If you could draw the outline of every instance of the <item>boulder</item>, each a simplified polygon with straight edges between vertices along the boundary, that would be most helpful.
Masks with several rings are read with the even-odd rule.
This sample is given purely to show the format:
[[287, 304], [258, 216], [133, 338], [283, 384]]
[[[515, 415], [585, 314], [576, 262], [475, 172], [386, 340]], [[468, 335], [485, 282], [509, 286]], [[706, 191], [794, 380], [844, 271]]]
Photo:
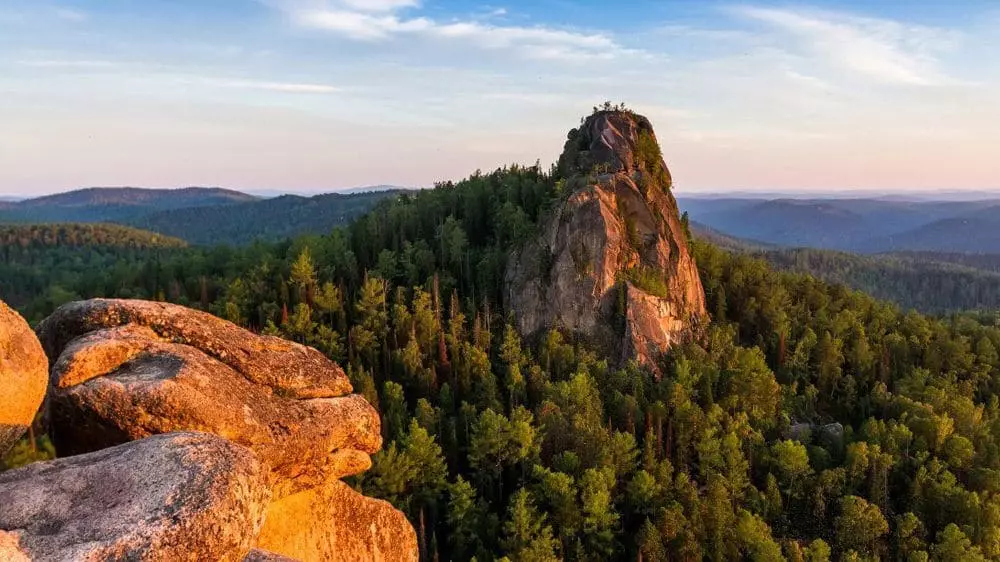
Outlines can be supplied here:
[[559, 174], [564, 177], [569, 191], [540, 226], [540, 235], [513, 254], [505, 275], [505, 299], [521, 334], [531, 337], [553, 327], [584, 336], [621, 362], [633, 359], [655, 368], [657, 356], [674, 345], [697, 335], [708, 320], [704, 292], [671, 189], [671, 179], [648, 119], [626, 111], [604, 111], [596, 113], [571, 132], [559, 164]]
[[819, 427], [819, 437], [823, 445], [838, 450], [842, 450], [845, 444], [845, 428], [839, 421], [834, 423], [826, 424]]
[[31, 328], [18, 313], [0, 301], [0, 458], [21, 438], [33, 421], [45, 395], [48, 376], [48, 362], [40, 344]]
[[94, 299], [69, 303], [61, 307], [37, 327], [38, 336], [49, 358], [56, 358], [69, 342], [83, 335], [105, 328], [130, 325], [146, 326], [163, 340], [188, 345], [229, 366], [255, 384], [270, 388], [284, 396], [298, 399], [335, 397], [350, 393], [352, 388], [343, 370], [317, 350], [276, 337], [255, 335], [231, 323], [207, 313], [172, 304], [136, 300]]
[[279, 553], [304, 562], [343, 562], [364, 560], [398, 562], [415, 562], [420, 558], [415, 531], [403, 514], [384, 501], [365, 497], [340, 481], [332, 480], [322, 486], [277, 500], [268, 509], [265, 523], [257, 543], [258, 547], [274, 553]]
[[0, 559], [48, 561], [86, 560], [95, 562], [124, 560], [172, 562], [214, 560], [239, 562], [248, 553], [260, 529], [270, 497], [265, 470], [250, 451], [217, 436], [201, 433], [174, 433], [149, 438], [88, 454], [34, 464], [0, 474]]
[[38, 334], [53, 363], [50, 379], [50, 419], [52, 435], [59, 455], [80, 454], [163, 433], [178, 431], [202, 431], [216, 434], [253, 450], [270, 471], [275, 496], [283, 496], [370, 468], [370, 455], [381, 447], [380, 422], [376, 410], [359, 395], [349, 394], [351, 387], [341, 368], [313, 349], [272, 337], [259, 336], [213, 316], [176, 305], [143, 301], [100, 299], [67, 304], [41, 323]]

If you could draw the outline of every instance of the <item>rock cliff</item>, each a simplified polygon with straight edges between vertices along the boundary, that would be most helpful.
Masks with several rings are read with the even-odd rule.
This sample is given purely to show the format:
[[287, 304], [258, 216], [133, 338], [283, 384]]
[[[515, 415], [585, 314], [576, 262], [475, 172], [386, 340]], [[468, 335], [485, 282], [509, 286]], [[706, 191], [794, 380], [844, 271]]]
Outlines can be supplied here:
[[[18, 341], [13, 351], [0, 345], [0, 365], [12, 364], [16, 382], [26, 373], [45, 369], [43, 346], [52, 363], [48, 398], [50, 427], [61, 458], [0, 474], [0, 560], [185, 560], [416, 561], [418, 548], [414, 528], [390, 504], [360, 495], [338, 479], [367, 469], [381, 442], [378, 413], [353, 390], [343, 371], [316, 350], [275, 338], [258, 336], [210, 315], [175, 305], [138, 301], [96, 299], [65, 305], [38, 326], [39, 341], [10, 315], [0, 318], [0, 341]], [[45, 376], [23, 390], [34, 406], [0, 402], [0, 418], [15, 410], [24, 420], [32, 419], [45, 387]]]
[[623, 361], [634, 358], [655, 368], [655, 357], [679, 341], [694, 335], [707, 320], [704, 293], [671, 190], [672, 182], [651, 125], [646, 118], [627, 111], [600, 111], [587, 118], [579, 128], [571, 131], [558, 167], [567, 193], [541, 227], [540, 236], [513, 254], [505, 279], [508, 308], [513, 311], [519, 331], [530, 336], [552, 327], [580, 334], [601, 345]]

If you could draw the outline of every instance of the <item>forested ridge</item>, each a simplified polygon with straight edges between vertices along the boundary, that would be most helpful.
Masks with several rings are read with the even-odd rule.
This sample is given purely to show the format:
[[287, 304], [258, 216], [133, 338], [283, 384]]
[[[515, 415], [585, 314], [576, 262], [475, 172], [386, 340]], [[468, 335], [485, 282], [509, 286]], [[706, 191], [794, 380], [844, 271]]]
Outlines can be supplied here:
[[830, 283], [841, 283], [881, 299], [893, 302], [905, 309], [915, 309], [924, 313], [937, 314], [971, 311], [988, 311], [1000, 309], [1000, 255], [927, 252], [906, 252], [866, 255], [814, 248], [784, 248], [733, 237], [693, 221], [691, 230], [695, 237], [727, 250], [751, 255], [763, 259], [779, 270], [809, 274]]
[[[91, 294], [146, 294], [141, 287], [130, 289], [128, 284], [133, 278], [133, 270], [148, 267], [149, 260], [161, 255], [176, 254], [188, 246], [184, 241], [152, 232], [112, 224], [44, 224], [40, 225], [0, 225], [0, 298], [17, 308], [30, 319], [38, 321], [60, 304]], [[156, 298], [155, 290], [148, 298]]]
[[833, 283], [842, 283], [881, 299], [892, 301], [907, 309], [913, 308], [926, 313], [948, 313], [960, 311], [1000, 309], [1000, 273], [990, 269], [997, 256], [923, 253], [886, 254], [866, 256], [828, 250], [804, 249], [774, 249], [755, 253], [778, 269], [809, 274]]
[[345, 193], [327, 193], [310, 197], [287, 195], [264, 199], [240, 192], [215, 188], [153, 189], [131, 188], [90, 188], [15, 202], [0, 204], [0, 224], [32, 226], [36, 224], [61, 223], [112, 223], [156, 232], [181, 239], [191, 244], [207, 246], [224, 245], [245, 245], [259, 240], [274, 241], [306, 234], [328, 234], [333, 228], [342, 226], [368, 211], [379, 201], [396, 196], [401, 190], [394, 189]]
[[257, 240], [273, 241], [305, 234], [327, 234], [334, 228], [345, 224], [370, 210], [378, 201], [396, 196], [400, 191], [387, 190], [347, 194], [334, 193], [305, 197], [290, 195], [225, 205], [201, 206], [167, 210], [131, 218], [123, 222], [130, 225], [179, 237], [193, 244], [210, 246], [222, 244], [245, 245]]
[[[95, 223], [95, 224], [58, 223], [52, 224], [0, 225], [0, 245], [8, 255], [15, 253], [18, 248], [23, 250], [56, 247], [107, 247], [145, 249], [160, 248], [182, 248], [188, 246], [183, 240], [153, 232], [119, 225]], [[11, 257], [4, 260], [11, 261]]]

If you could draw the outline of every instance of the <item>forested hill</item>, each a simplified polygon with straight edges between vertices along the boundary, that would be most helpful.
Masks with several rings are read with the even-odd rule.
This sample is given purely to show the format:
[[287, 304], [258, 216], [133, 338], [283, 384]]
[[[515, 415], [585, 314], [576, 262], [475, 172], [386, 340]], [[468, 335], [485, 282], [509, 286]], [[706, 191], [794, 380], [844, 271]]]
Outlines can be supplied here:
[[832, 283], [841, 283], [865, 292], [877, 298], [897, 303], [905, 309], [916, 309], [926, 313], [938, 314], [965, 311], [1000, 311], [1000, 273], [939, 260], [934, 254], [913, 253], [866, 256], [825, 250], [799, 249], [769, 250], [757, 254], [780, 270], [807, 273]]
[[680, 199], [681, 208], [689, 212], [692, 220], [736, 237], [789, 247], [807, 247], [866, 253], [880, 253], [898, 251], [920, 251], [985, 253], [996, 252], [1000, 242], [1000, 200], [994, 198], [975, 201], [956, 201], [942, 200], [916, 201], [877, 199], [779, 199], [701, 198], [689, 197]]
[[59, 222], [117, 222], [159, 211], [204, 206], [215, 206], [257, 200], [254, 196], [235, 191], [216, 188], [201, 188], [193, 187], [180, 189], [110, 188], [89, 188], [10, 203], [0, 208], [0, 222], [42, 223]]
[[[21, 311], [29, 320], [38, 321], [60, 304], [88, 295], [117, 294], [124, 295], [146, 295], [146, 289], [134, 283], [134, 276], [150, 275], [159, 259], [186, 251], [187, 242], [160, 234], [114, 224], [78, 224], [0, 225], [0, 298]], [[184, 254], [187, 260], [195, 257], [191, 254]], [[155, 292], [148, 297], [156, 298]]]
[[703, 337], [676, 348], [659, 362], [662, 377], [632, 363], [620, 367], [572, 335], [551, 329], [536, 341], [519, 337], [501, 295], [507, 257], [579, 183], [554, 171], [514, 167], [388, 200], [348, 227], [325, 235], [239, 248], [198, 248], [137, 254], [71, 287], [81, 294], [162, 298], [212, 311], [239, 324], [315, 346], [343, 364], [355, 388], [380, 410], [385, 446], [357, 486], [400, 507], [413, 522], [427, 560], [595, 561], [600, 560], [982, 560], [1000, 558], [1000, 331], [990, 321], [959, 315], [937, 320], [804, 275], [775, 272], [765, 261], [695, 242], [694, 252], [712, 318]]
[[20, 250], [54, 247], [79, 247], [83, 248], [100, 247], [149, 249], [156, 248], [182, 248], [187, 246], [186, 241], [156, 233], [119, 225], [99, 223], [95, 224], [46, 224], [10, 225], [0, 224], [0, 245], [7, 256]]
[[276, 241], [304, 234], [325, 234], [367, 212], [379, 201], [399, 195], [403, 191], [396, 189], [380, 189], [347, 194], [333, 193], [308, 197], [288, 195], [265, 199], [239, 192], [215, 188], [155, 189], [125, 188], [92, 188], [39, 198], [0, 204], [0, 224], [61, 223], [113, 223], [131, 226], [182, 239], [194, 245], [243, 245], [259, 240]]
[[258, 240], [276, 241], [304, 234], [327, 234], [335, 227], [344, 225], [370, 210], [379, 201], [400, 195], [399, 189], [346, 194], [335, 193], [306, 197], [292, 195], [221, 206], [199, 206], [158, 212], [124, 220], [127, 224], [177, 237], [198, 245], [243, 245]]
[[693, 222], [691, 228], [694, 237], [730, 251], [748, 254], [766, 260], [771, 266], [783, 271], [809, 274], [831, 283], [841, 283], [880, 299], [893, 302], [905, 309], [915, 309], [928, 314], [939, 314], [966, 311], [1000, 311], [1000, 255], [976, 254], [952, 254], [923, 252], [865, 255], [810, 248], [784, 248], [733, 237]]

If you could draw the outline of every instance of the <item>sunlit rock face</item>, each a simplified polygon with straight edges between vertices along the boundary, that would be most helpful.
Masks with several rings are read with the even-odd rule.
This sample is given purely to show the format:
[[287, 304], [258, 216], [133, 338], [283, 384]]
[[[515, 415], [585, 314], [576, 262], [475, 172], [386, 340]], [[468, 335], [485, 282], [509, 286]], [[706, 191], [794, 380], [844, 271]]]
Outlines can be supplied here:
[[363, 496], [342, 482], [334, 480], [324, 485], [273, 502], [268, 510], [264, 526], [258, 542], [259, 547], [305, 561], [351, 562], [358, 560], [387, 561], [417, 561], [419, 557], [416, 533], [403, 514], [386, 502]]
[[23, 435], [33, 421], [36, 413], [45, 395], [48, 376], [48, 364], [45, 354], [30, 327], [18, 313], [0, 301], [0, 458], [4, 455]]
[[370, 455], [381, 447], [378, 412], [353, 390], [341, 368], [313, 349], [276, 338], [258, 336], [210, 315], [179, 306], [145, 301], [97, 299], [66, 304], [38, 326], [39, 342], [25, 326], [14, 335], [30, 342], [1, 357], [18, 365], [33, 365], [20, 352], [40, 354], [43, 375], [46, 351], [53, 365], [49, 377], [49, 424], [61, 458], [0, 474], [0, 560], [179, 561], [417, 561], [417, 535], [403, 514], [384, 501], [363, 497], [338, 479], [370, 468]]
[[604, 346], [620, 360], [634, 359], [654, 367], [657, 356], [675, 344], [695, 335], [708, 318], [705, 308], [705, 296], [671, 189], [672, 181], [648, 119], [627, 111], [602, 111], [586, 119], [579, 129], [571, 131], [558, 167], [567, 193], [541, 227], [540, 236], [513, 255], [505, 277], [507, 303], [522, 334], [533, 335], [553, 327], [584, 335]]
[[380, 424], [377, 412], [360, 395], [350, 394], [350, 384], [341, 368], [314, 349], [273, 337], [258, 336], [214, 316], [176, 305], [143, 301], [99, 299], [68, 304], [41, 323], [38, 333], [53, 363], [50, 394], [50, 414], [53, 437], [60, 455], [84, 453], [161, 433], [190, 430], [211, 432], [252, 449], [270, 470], [275, 495], [282, 496], [323, 484], [328, 480], [362, 472], [370, 466], [369, 455], [381, 447]]

